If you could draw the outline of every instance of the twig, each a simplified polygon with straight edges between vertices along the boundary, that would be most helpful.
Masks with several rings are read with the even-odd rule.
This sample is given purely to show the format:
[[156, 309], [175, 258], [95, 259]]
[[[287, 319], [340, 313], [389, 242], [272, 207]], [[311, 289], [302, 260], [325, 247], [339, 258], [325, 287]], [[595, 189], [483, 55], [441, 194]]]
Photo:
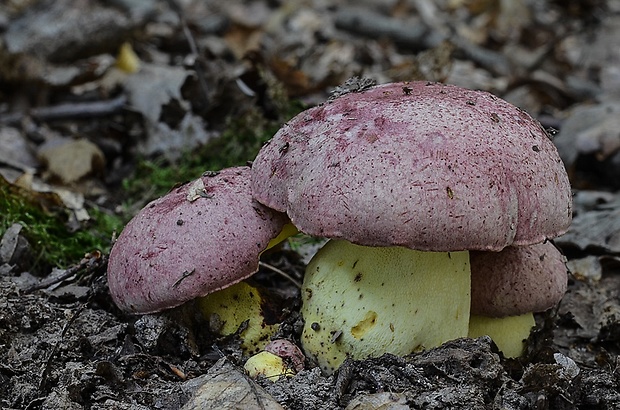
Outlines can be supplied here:
[[261, 261], [259, 261], [259, 266], [260, 266], [273, 271], [273, 272], [277, 273], [287, 279], [292, 283], [298, 288], [300, 289], [302, 286], [302, 284], [291, 276], [285, 272], [274, 266]]
[[462, 53], [464, 57], [469, 59], [487, 70], [500, 75], [507, 75], [511, 73], [512, 69], [510, 62], [505, 56], [497, 52], [481, 47], [462, 38], [455, 34], [449, 40], [455, 45], [456, 49]]
[[173, 289], [177, 288], [181, 283], [183, 280], [190, 276], [194, 274], [195, 270], [195, 268], [193, 269], [184, 271], [181, 276], [172, 286]]
[[36, 120], [45, 121], [70, 119], [89, 118], [107, 116], [120, 112], [124, 107], [128, 98], [124, 95], [120, 95], [110, 100], [82, 102], [76, 103], [68, 103], [45, 107], [33, 108], [26, 112], [11, 113], [0, 116], [0, 124], [7, 124], [11, 125], [18, 124], [24, 117], [29, 116]]
[[197, 64], [195, 64], [195, 69], [201, 91], [204, 99], [203, 104], [204, 106], [208, 106], [208, 87], [205, 76], [204, 69], [204, 61], [198, 49], [196, 42], [188, 25], [182, 7], [174, 0], [168, 0], [168, 3], [177, 14], [179, 18], [184, 35], [190, 48], [191, 53], [195, 56]]
[[401, 45], [416, 49], [425, 49], [429, 47], [428, 28], [423, 24], [411, 25], [399, 20], [388, 17], [365, 9], [352, 7], [339, 9], [335, 16], [335, 24], [337, 28], [364, 36], [375, 38], [379, 38], [383, 37], [388, 38]]
[[[335, 24], [337, 28], [361, 35], [373, 38], [386, 37], [402, 47], [419, 50], [432, 48], [438, 46], [442, 41], [446, 40], [446, 36], [428, 27], [422, 23], [415, 25], [371, 11], [349, 7], [338, 11], [335, 18]], [[512, 68], [508, 59], [500, 53], [478, 46], [460, 37], [453, 32], [449, 40], [463, 56], [473, 61], [484, 68], [497, 74], [506, 75], [510, 73]]]
[[[85, 268], [87, 272], [92, 271], [105, 262], [105, 257], [100, 252], [96, 251], [90, 253], [77, 264], [70, 267], [61, 275], [49, 279], [43, 280], [39, 283], [24, 290], [24, 294], [28, 294], [38, 290], [44, 289], [50, 286], [61, 282], [69, 278]], [[102, 261], [97, 265], [96, 261]]]

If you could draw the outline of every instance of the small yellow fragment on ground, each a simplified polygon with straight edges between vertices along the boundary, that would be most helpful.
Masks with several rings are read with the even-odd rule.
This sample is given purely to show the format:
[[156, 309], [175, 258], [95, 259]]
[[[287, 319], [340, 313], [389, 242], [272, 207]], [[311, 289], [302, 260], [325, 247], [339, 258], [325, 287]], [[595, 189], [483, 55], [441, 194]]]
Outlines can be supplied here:
[[130, 43], [126, 42], [121, 45], [117, 58], [116, 64], [117, 68], [129, 74], [139, 71], [140, 67], [140, 60], [139, 58], [133, 49]]

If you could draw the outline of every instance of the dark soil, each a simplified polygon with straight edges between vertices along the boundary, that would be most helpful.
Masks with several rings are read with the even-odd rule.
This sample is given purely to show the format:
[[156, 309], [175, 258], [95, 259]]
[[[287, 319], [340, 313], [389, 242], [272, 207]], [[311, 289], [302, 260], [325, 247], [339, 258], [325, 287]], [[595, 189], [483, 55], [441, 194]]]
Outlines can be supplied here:
[[[326, 100], [329, 90], [356, 74], [382, 82], [424, 79], [489, 90], [530, 112], [546, 126], [561, 130], [556, 138], [576, 192], [574, 229], [556, 242], [570, 260], [569, 290], [557, 308], [539, 315], [523, 358], [505, 359], [489, 338], [458, 339], [431, 350], [405, 357], [385, 356], [361, 361], [347, 361], [333, 376], [325, 377], [309, 363], [294, 377], [252, 380], [243, 372], [244, 359], [235, 336], [223, 338], [210, 333], [208, 323], [193, 314], [190, 305], [157, 315], [131, 316], [120, 311], [111, 300], [106, 283], [107, 254], [85, 249], [85, 259], [52, 271], [28, 272], [30, 254], [0, 261], [0, 409], [172, 409], [271, 408], [306, 409], [620, 409], [620, 201], [617, 194], [620, 158], [617, 116], [609, 116], [620, 102], [620, 6], [617, 1], [515, 1], [510, 11], [500, 2], [471, 1], [457, 2], [343, 2], [337, 8], [316, 0], [292, 7], [288, 2], [195, 1], [179, 2], [109, 2], [63, 0], [22, 2], [0, 10], [0, 32], [5, 43], [0, 51], [0, 135], [9, 127], [24, 136], [30, 146], [39, 146], [49, 134], [85, 135], [101, 149], [106, 165], [97, 165], [87, 177], [64, 185], [113, 210], [124, 200], [119, 183], [140, 157], [165, 153], [173, 163], [186, 151], [222, 134], [227, 118], [258, 112], [261, 126], [281, 115], [281, 102], [296, 99], [310, 105]], [[286, 279], [263, 267], [253, 279], [286, 298], [280, 336], [299, 342], [300, 327], [298, 290]], [[131, 39], [148, 69], [139, 72], [146, 77], [113, 84], [102, 79], [100, 65], [126, 39]], [[266, 256], [266, 261], [300, 280], [304, 264], [294, 252], [280, 250]], [[595, 123], [569, 123], [577, 111], [602, 106]], [[29, 160], [0, 156], [3, 169], [24, 171]], [[93, 101], [106, 101], [104, 108], [81, 104], [64, 106], [65, 111], [46, 109], [60, 104]], [[45, 166], [35, 163], [37, 176], [59, 183]], [[167, 87], [174, 99], [160, 101], [156, 90]], [[37, 28], [67, 28], [50, 36]], [[131, 109], [122, 104], [131, 98]]]
[[[1, 397], [3, 408], [164, 408], [168, 409], [183, 408], [199, 385], [213, 383], [215, 374], [226, 373], [225, 381], [210, 389], [241, 383], [251, 384], [241, 369], [244, 361], [235, 338], [217, 339], [195, 321], [187, 326], [178, 319], [188, 316], [179, 310], [165, 314], [128, 317], [116, 310], [106, 292], [104, 258], [92, 262], [98, 266], [91, 278], [54, 289], [26, 294], [18, 288], [24, 284], [12, 277], [2, 279], [1, 316], [3, 356]], [[489, 338], [455, 340], [435, 349], [403, 358], [390, 355], [362, 361], [347, 361], [334, 376], [326, 378], [315, 368], [308, 368], [295, 376], [277, 381], [257, 380], [258, 384], [284, 407], [294, 409], [377, 408], [387, 405], [429, 409], [457, 408], [462, 409], [614, 409], [620, 406], [618, 343], [620, 332], [618, 297], [620, 278], [617, 271], [611, 271], [596, 283], [571, 279], [569, 290], [558, 310], [538, 316], [539, 325], [530, 338], [526, 355], [518, 359], [504, 359]], [[248, 394], [256, 400], [258, 385], [209, 408], [233, 408], [240, 403], [251, 408], [261, 401], [245, 402]], [[293, 312], [283, 328], [290, 338], [297, 335], [296, 318]], [[265, 275], [259, 274], [259, 279], [270, 281]], [[209, 390], [212, 399], [220, 396]]]

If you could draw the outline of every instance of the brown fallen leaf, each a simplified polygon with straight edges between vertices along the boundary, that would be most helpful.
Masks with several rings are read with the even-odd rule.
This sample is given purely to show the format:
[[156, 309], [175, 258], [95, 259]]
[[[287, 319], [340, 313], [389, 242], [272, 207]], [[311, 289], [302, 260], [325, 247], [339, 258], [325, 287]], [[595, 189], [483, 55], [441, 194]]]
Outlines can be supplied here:
[[28, 173], [24, 173], [16, 176], [14, 175], [8, 176], [3, 173], [0, 173], [0, 188], [5, 188], [8, 193], [38, 206], [45, 211], [64, 206], [61, 198], [50, 190], [43, 191], [39, 191], [33, 188], [34, 176]]
[[52, 179], [56, 179], [65, 184], [70, 184], [78, 181], [90, 175], [97, 174], [102, 171], [105, 163], [105, 158], [103, 152], [93, 143], [85, 139], [72, 140], [68, 139], [59, 139], [44, 144], [39, 148], [38, 155], [40, 161], [46, 165], [47, 171]]
[[90, 219], [88, 212], [84, 207], [84, 197], [81, 193], [72, 191], [59, 187], [50, 185], [41, 181], [31, 173], [24, 173], [17, 175], [14, 173], [9, 177], [4, 169], [0, 169], [0, 187], [5, 187], [11, 195], [24, 199], [30, 203], [38, 206], [47, 213], [54, 209], [64, 208], [70, 212], [68, 225], [76, 228], [79, 223], [87, 221]]

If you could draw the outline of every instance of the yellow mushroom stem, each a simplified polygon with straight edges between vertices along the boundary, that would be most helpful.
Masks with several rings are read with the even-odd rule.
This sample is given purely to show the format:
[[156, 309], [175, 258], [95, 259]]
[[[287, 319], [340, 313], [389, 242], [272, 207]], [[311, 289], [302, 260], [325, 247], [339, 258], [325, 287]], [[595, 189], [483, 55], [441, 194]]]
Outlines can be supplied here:
[[245, 355], [250, 355], [260, 351], [269, 342], [271, 337], [278, 330], [278, 325], [275, 320], [268, 318], [266, 304], [270, 302], [264, 295], [262, 290], [243, 281], [207, 296], [197, 299], [197, 306], [208, 321], [212, 331], [223, 336], [231, 335], [238, 331], [243, 324], [247, 321], [245, 328], [240, 331], [239, 336], [241, 340], [241, 347]]
[[469, 325], [469, 337], [474, 338], [486, 335], [490, 336], [491, 338], [506, 357], [517, 357], [524, 353], [525, 341], [529, 336], [531, 330], [535, 325], [535, 321], [532, 312], [517, 316], [511, 316], [500, 318], [495, 318], [477, 315], [471, 315]]
[[302, 315], [305, 321], [301, 341], [306, 354], [316, 361], [325, 374], [333, 373], [348, 356], [357, 359], [380, 356], [384, 353], [402, 355], [437, 346], [446, 341], [467, 336], [470, 311], [470, 269], [468, 252], [421, 252], [402, 247], [375, 247], [359, 246], [343, 240], [330, 240], [313, 258], [307, 267], [302, 292]]

